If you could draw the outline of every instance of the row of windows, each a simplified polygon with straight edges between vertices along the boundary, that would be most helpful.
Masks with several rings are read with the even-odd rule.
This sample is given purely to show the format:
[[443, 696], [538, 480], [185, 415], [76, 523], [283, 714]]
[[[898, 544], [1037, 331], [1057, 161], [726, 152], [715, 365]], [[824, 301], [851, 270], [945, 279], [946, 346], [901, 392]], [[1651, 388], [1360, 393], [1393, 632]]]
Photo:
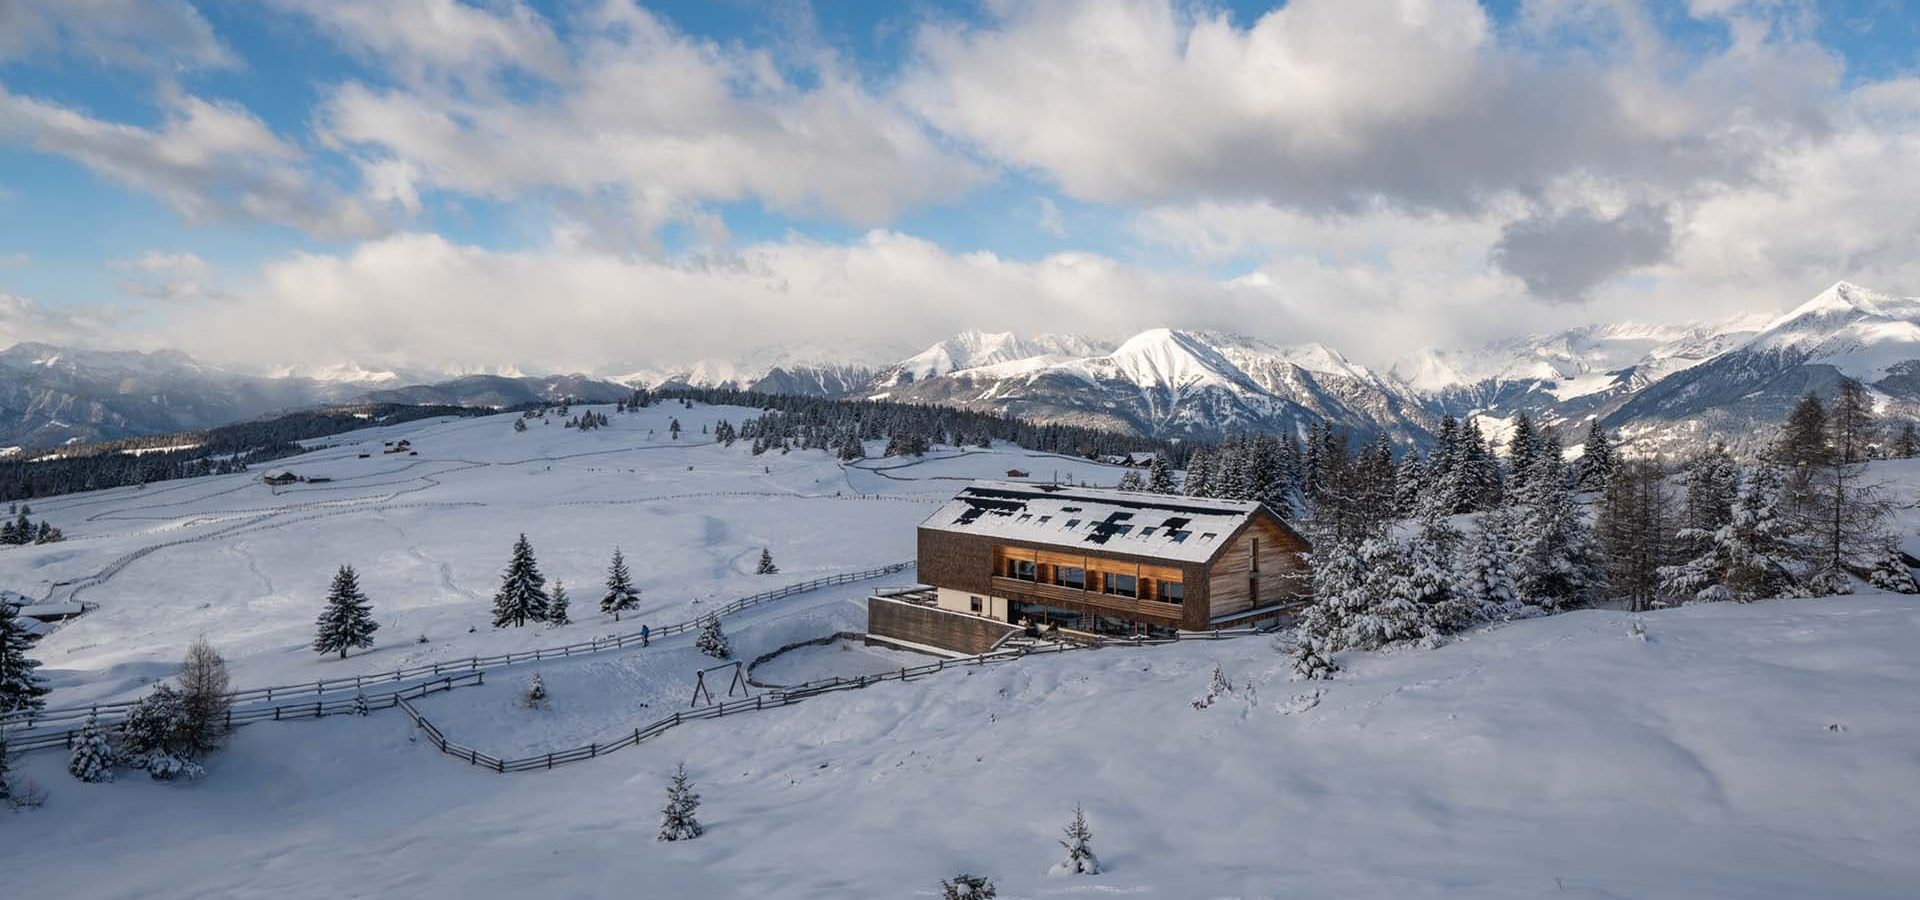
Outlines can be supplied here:
[[[1101, 579], [1100, 589], [1102, 593], [1131, 598], [1140, 598], [1140, 579], [1133, 575], [1114, 573], [1104, 573]], [[1046, 583], [1078, 590], [1088, 590], [1088, 572], [1082, 567], [1050, 566]], [[1162, 602], [1178, 604], [1184, 601], [1184, 585], [1180, 582], [1161, 579], [1149, 581], [1153, 588], [1151, 598]], [[1040, 583], [1040, 567], [1032, 560], [1008, 559], [1006, 577], [1036, 583]]]

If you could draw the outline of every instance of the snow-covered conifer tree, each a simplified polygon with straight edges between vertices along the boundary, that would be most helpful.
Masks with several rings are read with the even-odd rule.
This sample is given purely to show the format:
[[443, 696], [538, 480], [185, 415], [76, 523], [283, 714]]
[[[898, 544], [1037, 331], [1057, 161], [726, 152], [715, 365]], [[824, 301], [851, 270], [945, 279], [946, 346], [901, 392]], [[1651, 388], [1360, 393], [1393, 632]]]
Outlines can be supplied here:
[[993, 882], [986, 877], [965, 873], [961, 873], [941, 882], [941, 900], [996, 900], [997, 890]]
[[1528, 493], [1514, 509], [1513, 524], [1515, 539], [1514, 574], [1522, 603], [1554, 610], [1566, 608], [1586, 600], [1596, 579], [1597, 561], [1590, 528], [1566, 487], [1563, 468], [1557, 459], [1542, 458], [1535, 466], [1540, 471], [1528, 481]]
[[1455, 600], [1456, 562], [1463, 536], [1444, 519], [1425, 519], [1407, 542], [1404, 551], [1404, 574], [1398, 589], [1418, 608], [1425, 631], [1430, 635], [1450, 634], [1475, 624], [1470, 612]]
[[514, 545], [511, 561], [503, 576], [502, 584], [494, 599], [493, 624], [495, 628], [524, 626], [528, 621], [544, 621], [548, 616], [550, 600], [545, 590], [545, 577], [540, 573], [532, 547], [523, 532]]
[[1065, 874], [1098, 875], [1101, 870], [1099, 860], [1091, 848], [1092, 833], [1086, 821], [1083, 808], [1077, 804], [1073, 819], [1065, 829], [1065, 838], [1059, 842], [1066, 851], [1066, 857], [1056, 869]]
[[1579, 463], [1578, 485], [1581, 490], [1603, 491], [1617, 466], [1617, 459], [1611, 440], [1597, 416], [1590, 424]]
[[600, 608], [603, 613], [611, 613], [618, 622], [621, 612], [638, 608], [641, 592], [633, 586], [628, 568], [620, 549], [616, 547], [609, 565], [606, 583], [607, 592], [600, 601]]
[[1348, 626], [1344, 645], [1357, 649], [1370, 650], [1401, 641], [1421, 639], [1429, 634], [1425, 612], [1412, 597], [1407, 562], [1398, 545], [1391, 537], [1383, 534], [1363, 541], [1358, 550], [1359, 562], [1363, 574], [1361, 590], [1369, 602]]
[[704, 654], [719, 659], [728, 659], [732, 656], [729, 642], [722, 629], [718, 618], [710, 616], [702, 620], [701, 630], [696, 640], [696, 647]]
[[778, 574], [780, 570], [774, 562], [770, 552], [770, 548], [764, 548], [757, 564], [755, 574], [765, 575]]
[[342, 660], [350, 648], [367, 648], [373, 645], [373, 634], [380, 626], [372, 619], [370, 602], [358, 585], [356, 572], [351, 566], [343, 565], [338, 570], [331, 585], [325, 606], [316, 623], [317, 630], [312, 649], [323, 654], [337, 652]]
[[100, 729], [95, 716], [89, 715], [83, 724], [81, 732], [73, 741], [68, 763], [68, 772], [83, 782], [96, 783], [112, 781], [114, 756], [107, 739]]
[[570, 599], [565, 590], [563, 582], [556, 581], [550, 599], [548, 620], [550, 625], [559, 626], [570, 624]]
[[1440, 618], [1456, 630], [1475, 623], [1510, 615], [1518, 605], [1517, 593], [1510, 566], [1512, 553], [1510, 517], [1504, 508], [1494, 508], [1476, 518], [1476, 531], [1457, 560], [1453, 601]]
[[1203, 448], [1195, 451], [1189, 458], [1182, 486], [1184, 495], [1196, 497], [1212, 497], [1212, 477], [1213, 454]]
[[1149, 468], [1150, 473], [1146, 486], [1146, 490], [1153, 493], [1169, 495], [1177, 493], [1178, 489], [1173, 477], [1171, 465], [1164, 454], [1157, 454], [1153, 459]]
[[1129, 469], [1118, 481], [1117, 490], [1139, 492], [1145, 490], [1145, 483], [1138, 471]]
[[193, 725], [189, 719], [184, 696], [169, 684], [160, 683], [130, 709], [121, 727], [121, 759], [133, 768], [145, 770], [155, 781], [199, 777], [205, 771], [194, 759]]
[[43, 678], [34, 671], [42, 664], [26, 654], [36, 640], [18, 620], [16, 607], [0, 599], [0, 713], [40, 709], [44, 707], [44, 696], [48, 691]]
[[1684, 531], [1679, 536], [1685, 541], [1704, 542], [1705, 548], [1694, 559], [1660, 570], [1662, 595], [1681, 602], [1750, 601], [1786, 595], [1794, 591], [1796, 583], [1787, 523], [1779, 517], [1778, 508], [1783, 501], [1784, 472], [1770, 461], [1764, 460], [1748, 473], [1728, 522], [1707, 536]]
[[658, 836], [659, 841], [675, 841], [688, 840], [699, 837], [705, 832], [698, 820], [696, 814], [701, 798], [693, 789], [682, 762], [677, 767], [668, 789], [666, 803], [663, 809], [663, 823]]
[[547, 709], [549, 704], [549, 696], [540, 673], [535, 671], [531, 676], [522, 693], [520, 704], [530, 709]]
[[1878, 589], [1904, 594], [1920, 593], [1920, 584], [1917, 584], [1896, 543], [1890, 539], [1885, 541], [1875, 558], [1868, 574], [1868, 581]]

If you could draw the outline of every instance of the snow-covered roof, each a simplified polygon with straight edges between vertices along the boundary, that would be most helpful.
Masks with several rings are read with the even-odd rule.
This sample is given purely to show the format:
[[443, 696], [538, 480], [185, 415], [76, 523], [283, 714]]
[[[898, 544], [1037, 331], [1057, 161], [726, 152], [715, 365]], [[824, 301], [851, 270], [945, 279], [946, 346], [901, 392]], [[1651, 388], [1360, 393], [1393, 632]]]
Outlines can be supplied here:
[[1182, 562], [1206, 562], [1225, 546], [1230, 536], [1262, 507], [1258, 502], [1195, 498], [1106, 489], [979, 480], [966, 488], [920, 526], [927, 530], [995, 537], [1074, 550], [1136, 555]]

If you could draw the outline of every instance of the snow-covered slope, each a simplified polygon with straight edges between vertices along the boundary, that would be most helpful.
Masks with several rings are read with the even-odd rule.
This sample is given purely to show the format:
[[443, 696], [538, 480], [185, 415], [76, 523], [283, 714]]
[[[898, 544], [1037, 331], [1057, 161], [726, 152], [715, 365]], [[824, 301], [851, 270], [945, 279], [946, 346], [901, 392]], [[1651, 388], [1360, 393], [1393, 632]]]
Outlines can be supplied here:
[[[198, 784], [162, 785], [130, 772], [116, 784], [78, 784], [57, 751], [23, 755], [14, 775], [51, 789], [46, 807], [0, 817], [0, 863], [8, 890], [24, 897], [805, 897], [933, 897], [939, 879], [967, 870], [992, 876], [1004, 896], [1541, 898], [1902, 899], [1920, 879], [1914, 844], [1920, 785], [1911, 775], [1920, 732], [1920, 598], [1867, 591], [1849, 597], [1688, 607], [1643, 615], [1588, 611], [1480, 629], [1438, 649], [1342, 654], [1340, 678], [1311, 685], [1287, 681], [1285, 657], [1267, 637], [1078, 652], [948, 672], [679, 727], [639, 746], [571, 767], [512, 775], [488, 773], [436, 751], [398, 711], [243, 727]], [[1109, 484], [1119, 470], [1007, 448], [839, 466], [822, 451], [761, 455], [702, 442], [701, 429], [749, 410], [670, 406], [612, 415], [609, 427], [584, 433], [540, 423], [516, 435], [507, 416], [411, 423], [338, 437], [335, 445], [275, 465], [335, 480], [273, 490], [245, 476], [202, 478], [35, 503], [71, 540], [0, 552], [0, 580], [33, 594], [162, 542], [85, 596], [101, 605], [39, 644], [59, 704], [137, 694], [201, 634], [228, 652], [237, 684], [286, 683], [579, 640], [617, 628], [591, 608], [607, 552], [621, 545], [644, 592], [642, 609], [618, 627], [682, 619], [760, 587], [912, 556], [913, 526], [963, 478], [1016, 466]], [[518, 665], [418, 705], [455, 740], [511, 756], [609, 740], [684, 706], [705, 658], [682, 635], [639, 649]], [[740, 658], [860, 625], [866, 584], [771, 603], [725, 623]], [[546, 573], [574, 591], [574, 626], [491, 630], [485, 612], [508, 545], [526, 531]], [[305, 646], [329, 575], [343, 561], [358, 565], [381, 627], [375, 648], [335, 661]], [[681, 761], [697, 784], [706, 836], [675, 845], [654, 841], [666, 778]], [[1106, 873], [1088, 880], [1047, 875], [1075, 803], [1085, 807]], [[766, 671], [786, 679], [897, 668], [893, 655], [819, 648]], [[1909, 498], [1920, 488], [1920, 461], [1876, 463], [1872, 474]], [[535, 671], [551, 692], [548, 710], [523, 709], [516, 695]], [[1192, 708], [1218, 665], [1234, 689], [1207, 709]], [[357, 456], [405, 436], [422, 456]], [[763, 545], [784, 568], [779, 577], [750, 574]], [[1903, 533], [1920, 526], [1920, 510], [1901, 510]]]
[[[1439, 650], [1345, 657], [1343, 677], [1315, 688], [1285, 680], [1283, 656], [1261, 639], [1065, 654], [828, 695], [788, 708], [690, 724], [632, 749], [572, 767], [502, 777], [439, 754], [396, 712], [247, 727], [196, 785], [77, 784], [55, 753], [26, 757], [18, 773], [53, 788], [48, 806], [0, 825], [9, 885], [26, 896], [181, 898], [206, 896], [498, 898], [627, 895], [724, 898], [937, 896], [937, 881], [963, 871], [992, 876], [1003, 897], [1105, 895], [1157, 897], [1692, 898], [1887, 900], [1909, 896], [1920, 870], [1912, 851], [1920, 782], [1909, 777], [1920, 730], [1917, 599], [1866, 593], [1843, 598], [1687, 608], [1644, 615], [1645, 641], [1631, 635], [1627, 614], [1589, 611], [1480, 631]], [[529, 711], [514, 703], [525, 674], [425, 700], [420, 708], [459, 741], [509, 752], [601, 720], [608, 733], [677, 705], [702, 658], [678, 642], [619, 658], [542, 664], [552, 709]], [[673, 845], [654, 840], [665, 782], [682, 760], [702, 796], [703, 838]], [[1084, 806], [1105, 874], [1084, 879], [1046, 874], [1062, 853], [1055, 840], [1077, 804]], [[786, 620], [832, 628], [832, 613], [814, 604], [797, 617], [758, 619], [733, 631], [745, 653], [782, 639]], [[1206, 710], [1191, 707], [1217, 664], [1235, 689]]]

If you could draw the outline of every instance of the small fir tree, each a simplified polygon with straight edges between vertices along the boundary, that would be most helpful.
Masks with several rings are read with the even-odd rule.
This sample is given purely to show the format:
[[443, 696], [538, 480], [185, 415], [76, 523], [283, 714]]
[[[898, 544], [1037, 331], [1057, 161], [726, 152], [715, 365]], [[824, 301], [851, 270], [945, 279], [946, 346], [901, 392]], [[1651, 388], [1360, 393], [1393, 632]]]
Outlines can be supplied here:
[[696, 640], [696, 647], [704, 654], [719, 659], [728, 659], [732, 656], [729, 642], [723, 631], [718, 618], [710, 616], [702, 621], [701, 631]]
[[617, 623], [622, 612], [638, 608], [641, 592], [633, 586], [628, 568], [620, 548], [615, 548], [609, 567], [606, 582], [607, 591], [600, 603], [600, 608], [603, 613], [611, 613]]
[[700, 795], [694, 791], [682, 762], [677, 767], [668, 789], [663, 814], [663, 822], [658, 837], [659, 841], [673, 841], [690, 840], [701, 836], [704, 832], [703, 826], [698, 822], [696, 814], [701, 800]]
[[89, 714], [79, 735], [74, 739], [68, 763], [68, 772], [83, 782], [92, 783], [109, 782], [113, 780], [113, 770], [114, 756], [107, 739], [100, 729], [95, 716]]
[[765, 575], [778, 574], [780, 570], [774, 562], [769, 548], [764, 548], [759, 560], [756, 569], [756, 574]]
[[1084, 814], [1083, 808], [1077, 804], [1073, 819], [1065, 829], [1065, 838], [1059, 842], [1068, 853], [1058, 869], [1067, 874], [1098, 875], [1101, 870], [1099, 860], [1090, 847], [1092, 835]]
[[16, 608], [5, 601], [0, 601], [0, 712], [14, 712], [36, 710], [44, 707], [44, 696], [49, 692], [43, 678], [34, 671], [42, 664], [27, 655], [36, 639], [19, 621]]
[[522, 694], [521, 702], [524, 707], [531, 709], [547, 709], [549, 704], [549, 696], [540, 673], [534, 672], [530, 678]]
[[356, 570], [343, 564], [338, 570], [331, 585], [324, 609], [317, 621], [317, 631], [313, 649], [322, 654], [337, 652], [341, 659], [345, 658], [349, 649], [363, 649], [373, 646], [373, 634], [380, 626], [372, 619], [370, 602], [358, 585]]
[[1868, 573], [1868, 581], [1876, 588], [1902, 594], [1920, 593], [1920, 584], [1917, 584], [1896, 543], [1890, 539], [1883, 543]]
[[994, 900], [997, 896], [997, 890], [993, 882], [988, 878], [967, 873], [961, 873], [941, 882], [941, 900]]
[[570, 600], [565, 590], [563, 582], [556, 581], [554, 587], [550, 601], [548, 621], [553, 626], [562, 626], [570, 624], [569, 612]]
[[503, 576], [502, 584], [494, 599], [493, 627], [523, 627], [529, 621], [543, 621], [548, 617], [550, 601], [545, 589], [545, 577], [540, 573], [532, 547], [523, 532], [514, 545], [510, 562]]

